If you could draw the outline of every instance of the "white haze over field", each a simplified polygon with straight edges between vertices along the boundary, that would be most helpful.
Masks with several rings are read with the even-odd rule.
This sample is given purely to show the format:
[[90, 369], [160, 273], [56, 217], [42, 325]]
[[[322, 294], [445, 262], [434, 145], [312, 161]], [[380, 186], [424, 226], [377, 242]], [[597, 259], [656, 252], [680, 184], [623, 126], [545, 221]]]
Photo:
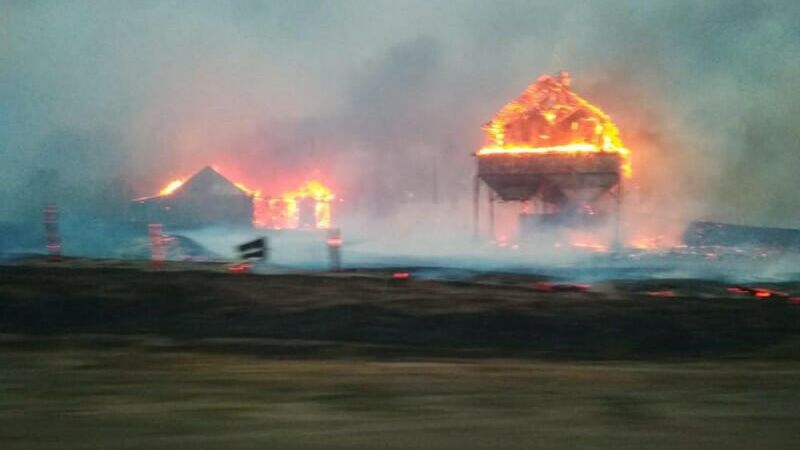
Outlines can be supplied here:
[[618, 124], [624, 141], [633, 151], [634, 177], [628, 185], [627, 227], [632, 235], [641, 229], [674, 234], [690, 219], [708, 219], [735, 223], [796, 227], [800, 224], [800, 196], [796, 195], [800, 170], [800, 77], [800, 3], [793, 0], [535, 1], [318, 0], [266, 1], [87, 1], [0, 0], [0, 222], [38, 222], [43, 202], [57, 202], [66, 215], [113, 222], [124, 215], [128, 199], [156, 192], [167, 180], [186, 175], [208, 164], [218, 164], [249, 184], [278, 191], [312, 174], [328, 182], [344, 200], [340, 222], [347, 236], [402, 253], [459, 255], [472, 236], [470, 203], [475, 162], [470, 154], [483, 144], [480, 126], [540, 74], [569, 70], [575, 91], [605, 109]]

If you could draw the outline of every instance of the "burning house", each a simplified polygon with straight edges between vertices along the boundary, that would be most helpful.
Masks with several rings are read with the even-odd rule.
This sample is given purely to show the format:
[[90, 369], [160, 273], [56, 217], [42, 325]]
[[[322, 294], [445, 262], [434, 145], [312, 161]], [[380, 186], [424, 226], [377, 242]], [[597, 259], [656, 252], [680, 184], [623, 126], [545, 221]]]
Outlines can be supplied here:
[[331, 227], [331, 204], [336, 197], [331, 190], [320, 182], [311, 180], [304, 183], [298, 188], [274, 197], [261, 198], [260, 194], [256, 196], [256, 224], [263, 227], [279, 229], [327, 229]]
[[242, 227], [252, 227], [254, 211], [254, 195], [250, 192], [227, 179], [212, 168], [207, 166], [186, 180], [176, 180], [169, 184], [156, 196], [137, 199], [131, 203], [131, 220], [138, 223], [160, 223], [169, 228], [176, 229], [183, 229], [219, 225]]
[[520, 203], [519, 228], [522, 235], [547, 226], [572, 227], [585, 227], [600, 223], [610, 216], [617, 217], [622, 194], [622, 179], [631, 174], [630, 153], [621, 142], [617, 128], [607, 114], [570, 90], [570, 75], [563, 72], [555, 76], [542, 75], [517, 98], [503, 107], [483, 128], [486, 135], [486, 145], [476, 153], [478, 167], [475, 182], [475, 225], [477, 233], [480, 217], [480, 188], [482, 183], [488, 187], [489, 229], [492, 235], [494, 226], [494, 205], [496, 201]]

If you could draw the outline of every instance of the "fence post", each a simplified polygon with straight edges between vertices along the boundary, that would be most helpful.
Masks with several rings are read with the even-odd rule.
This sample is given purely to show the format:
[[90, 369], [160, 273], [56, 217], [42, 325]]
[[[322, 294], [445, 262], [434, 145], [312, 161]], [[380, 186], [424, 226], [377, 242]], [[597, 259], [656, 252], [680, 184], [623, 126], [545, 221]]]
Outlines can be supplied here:
[[337, 271], [341, 270], [341, 247], [342, 243], [341, 232], [339, 228], [333, 228], [328, 230], [327, 235], [327, 243], [329, 259], [329, 266], [331, 271]]
[[49, 261], [61, 261], [62, 257], [62, 246], [58, 224], [58, 220], [59, 214], [58, 209], [55, 205], [49, 204], [43, 208], [43, 220], [46, 237], [46, 247]]
[[148, 225], [148, 230], [151, 247], [151, 264], [154, 266], [159, 266], [163, 265], [166, 258], [166, 250], [164, 245], [163, 228], [162, 224], [154, 223]]

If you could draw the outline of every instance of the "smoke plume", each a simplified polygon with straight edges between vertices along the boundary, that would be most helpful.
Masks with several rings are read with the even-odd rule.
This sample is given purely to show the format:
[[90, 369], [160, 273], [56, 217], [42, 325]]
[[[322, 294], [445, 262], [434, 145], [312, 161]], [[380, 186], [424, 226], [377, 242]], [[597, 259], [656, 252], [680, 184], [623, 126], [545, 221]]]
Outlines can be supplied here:
[[0, 8], [0, 221], [17, 221], [35, 217], [43, 202], [54, 201], [69, 209], [115, 216], [123, 199], [155, 193], [164, 181], [216, 163], [250, 182], [277, 189], [312, 172], [327, 178], [353, 208], [390, 218], [406, 203], [465, 206], [475, 166], [470, 154], [483, 144], [479, 126], [541, 73], [570, 70], [575, 91], [602, 107], [615, 119], [634, 155], [634, 179], [628, 190], [650, 217], [680, 220], [698, 217], [742, 223], [796, 226], [800, 217], [800, 198], [795, 194], [799, 164], [800, 129], [793, 123], [800, 112], [798, 3], [791, 0], [752, 2], [744, 0], [586, 1], [372, 1], [59, 1], [3, 1]]

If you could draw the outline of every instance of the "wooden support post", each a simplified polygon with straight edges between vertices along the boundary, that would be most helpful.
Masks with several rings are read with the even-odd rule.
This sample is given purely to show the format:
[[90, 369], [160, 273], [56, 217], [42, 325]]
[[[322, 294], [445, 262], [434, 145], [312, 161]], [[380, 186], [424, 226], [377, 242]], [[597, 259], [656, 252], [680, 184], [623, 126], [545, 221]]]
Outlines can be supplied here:
[[58, 208], [54, 205], [48, 205], [44, 207], [43, 214], [43, 220], [46, 237], [46, 248], [49, 261], [61, 261], [62, 255], [62, 246], [58, 221], [59, 213]]
[[480, 216], [479, 210], [480, 200], [480, 178], [476, 174], [474, 179], [473, 202], [473, 218], [474, 238], [476, 241], [480, 239], [480, 222], [479, 224]]
[[163, 232], [163, 228], [162, 224], [156, 223], [152, 223], [148, 225], [148, 231], [151, 249], [151, 265], [159, 267], [164, 265], [167, 256], [166, 241]]
[[495, 239], [494, 226], [495, 222], [494, 207], [495, 198], [494, 193], [491, 189], [487, 189], [487, 193], [489, 212], [488, 210], [489, 218], [488, 229], [489, 239], [494, 242]]
[[623, 183], [620, 178], [617, 188], [616, 197], [615, 223], [614, 240], [611, 247], [615, 251], [620, 251], [623, 246], [623, 239], [621, 227], [622, 215], [623, 187]]
[[342, 241], [341, 230], [337, 228], [327, 230], [327, 242], [329, 261], [329, 269], [333, 272], [337, 272], [341, 270], [341, 251]]

